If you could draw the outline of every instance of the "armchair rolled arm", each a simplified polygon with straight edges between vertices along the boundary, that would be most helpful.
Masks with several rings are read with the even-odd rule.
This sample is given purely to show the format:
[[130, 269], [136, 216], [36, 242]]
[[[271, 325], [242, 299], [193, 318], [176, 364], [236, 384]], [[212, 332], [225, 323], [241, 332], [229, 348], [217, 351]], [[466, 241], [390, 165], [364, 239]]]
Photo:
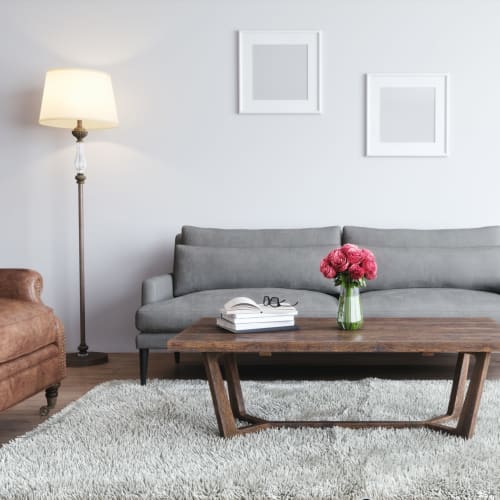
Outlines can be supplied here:
[[143, 305], [173, 298], [173, 274], [166, 274], [149, 278], [143, 281], [142, 286], [142, 305]]
[[26, 269], [0, 269], [0, 298], [7, 298], [32, 302], [38, 303], [42, 303], [41, 298], [41, 293], [43, 286], [43, 280], [41, 275], [37, 271]]

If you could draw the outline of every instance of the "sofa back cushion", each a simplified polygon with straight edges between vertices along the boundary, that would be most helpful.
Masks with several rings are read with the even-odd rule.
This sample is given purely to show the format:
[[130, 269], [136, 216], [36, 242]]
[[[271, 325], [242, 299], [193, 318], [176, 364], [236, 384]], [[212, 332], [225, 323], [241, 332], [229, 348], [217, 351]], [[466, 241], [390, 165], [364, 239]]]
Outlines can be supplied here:
[[368, 285], [364, 290], [380, 290], [427, 287], [432, 288], [456, 288], [500, 292], [500, 246], [486, 246], [447, 248], [441, 247], [380, 247], [371, 245], [367, 245], [375, 255], [378, 266], [378, 277], [372, 281], [368, 281]]
[[500, 226], [495, 226], [476, 228], [454, 229], [435, 229], [427, 230], [405, 229], [380, 229], [363, 227], [347, 226], [343, 228], [342, 243], [351, 243], [370, 248], [370, 246], [389, 247], [459, 247], [492, 246], [500, 245]]
[[213, 289], [250, 288], [262, 288], [266, 287], [302, 289], [334, 294], [335, 290], [332, 281], [325, 279], [319, 270], [320, 260], [333, 248], [330, 244], [321, 246], [279, 247], [254, 247], [241, 248], [183, 245], [176, 245], [174, 269], [174, 295], [178, 296], [198, 291]]
[[185, 245], [238, 248], [261, 247], [265, 248], [276, 247], [308, 247], [329, 245], [333, 248], [341, 245], [341, 226], [336, 226], [317, 228], [277, 229], [229, 229], [205, 228], [190, 226], [183, 226], [180, 238], [175, 241]]

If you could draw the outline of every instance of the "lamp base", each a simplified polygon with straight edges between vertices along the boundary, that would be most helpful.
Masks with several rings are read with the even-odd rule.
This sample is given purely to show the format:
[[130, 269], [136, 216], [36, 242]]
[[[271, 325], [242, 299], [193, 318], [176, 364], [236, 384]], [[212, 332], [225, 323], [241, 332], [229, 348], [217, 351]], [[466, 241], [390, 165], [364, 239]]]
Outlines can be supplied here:
[[86, 355], [82, 356], [77, 353], [66, 353], [66, 363], [68, 367], [79, 367], [103, 364], [108, 362], [108, 354], [104, 353], [96, 352], [88, 352]]

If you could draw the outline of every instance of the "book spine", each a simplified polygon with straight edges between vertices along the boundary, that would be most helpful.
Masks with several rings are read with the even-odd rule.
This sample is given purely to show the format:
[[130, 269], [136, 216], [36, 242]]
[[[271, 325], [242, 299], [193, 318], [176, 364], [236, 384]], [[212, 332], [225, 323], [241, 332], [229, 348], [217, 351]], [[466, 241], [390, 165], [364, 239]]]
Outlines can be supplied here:
[[279, 322], [294, 321], [294, 315], [265, 315], [253, 317], [248, 316], [244, 316], [240, 317], [233, 315], [227, 315], [221, 312], [221, 318], [236, 325], [240, 325], [251, 323], [256, 323]]
[[265, 322], [259, 322], [247, 323], [243, 325], [236, 325], [233, 323], [221, 318], [216, 321], [218, 325], [223, 327], [227, 327], [232, 330], [242, 332], [248, 330], [262, 329], [269, 328], [290, 327], [295, 325], [294, 320], [283, 321]]

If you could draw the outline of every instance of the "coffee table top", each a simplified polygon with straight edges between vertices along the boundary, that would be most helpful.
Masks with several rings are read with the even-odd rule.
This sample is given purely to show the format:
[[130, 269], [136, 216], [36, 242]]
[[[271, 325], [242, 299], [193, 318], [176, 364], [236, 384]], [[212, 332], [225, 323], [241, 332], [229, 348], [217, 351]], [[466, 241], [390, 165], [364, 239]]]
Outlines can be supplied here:
[[345, 352], [445, 352], [449, 353], [466, 352], [485, 352], [500, 351], [500, 325], [490, 318], [366, 318], [362, 330], [354, 331], [343, 331], [338, 329], [335, 318], [297, 318], [296, 323], [300, 330], [267, 333], [235, 334], [219, 329], [215, 323], [215, 318], [203, 318], [168, 341], [168, 349], [180, 352]]

